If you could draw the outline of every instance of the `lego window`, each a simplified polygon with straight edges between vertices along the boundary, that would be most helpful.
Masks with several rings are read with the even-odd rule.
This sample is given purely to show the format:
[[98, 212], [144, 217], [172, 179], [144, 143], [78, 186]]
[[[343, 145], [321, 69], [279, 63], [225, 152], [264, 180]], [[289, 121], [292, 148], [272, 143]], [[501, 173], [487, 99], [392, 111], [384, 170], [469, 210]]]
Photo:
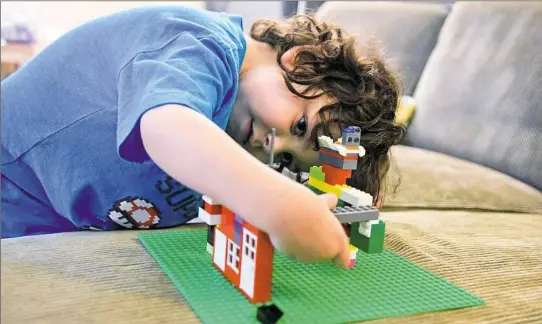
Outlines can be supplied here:
[[246, 232], [244, 234], [245, 238], [244, 251], [244, 257], [247, 257], [254, 261], [255, 260], [256, 246], [256, 238], [252, 233]]
[[227, 265], [232, 268], [232, 269], [235, 273], [239, 273], [240, 252], [240, 248], [234, 243], [230, 240], [228, 240], [228, 248]]

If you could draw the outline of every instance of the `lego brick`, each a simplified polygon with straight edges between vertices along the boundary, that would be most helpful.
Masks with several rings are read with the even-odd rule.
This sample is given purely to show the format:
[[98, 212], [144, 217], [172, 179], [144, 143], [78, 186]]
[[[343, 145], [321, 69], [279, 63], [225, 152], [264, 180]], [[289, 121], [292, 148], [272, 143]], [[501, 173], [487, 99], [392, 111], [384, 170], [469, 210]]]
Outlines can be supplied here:
[[357, 253], [359, 249], [356, 247], [352, 245], [349, 245], [349, 248], [350, 252], [348, 268], [354, 268], [356, 264]]
[[323, 164], [322, 169], [323, 171], [326, 175], [326, 180], [325, 182], [331, 185], [345, 185], [348, 178], [349, 179], [350, 178], [352, 174], [352, 170], [346, 170], [335, 167], [328, 164]]
[[319, 154], [319, 162], [323, 164], [328, 164], [335, 167], [340, 168], [342, 168], [342, 166], [344, 163], [345, 162], [341, 159], [336, 158], [329, 155], [323, 154], [322, 151]]
[[219, 268], [220, 270], [224, 271], [226, 262], [226, 247], [227, 237], [223, 234], [217, 226], [215, 229], [215, 236], [214, 234], [215, 240], [213, 246], [213, 264]]
[[309, 182], [306, 182], [304, 185], [308, 188], [315, 193], [319, 195], [324, 193], [324, 192], [309, 184]]
[[241, 245], [241, 234], [243, 230], [243, 220], [237, 215], [235, 215], [234, 232], [234, 241], [237, 245]]
[[348, 126], [344, 128], [343, 127], [342, 134], [341, 142], [344, 146], [351, 147], [354, 149], [360, 145], [361, 133], [361, 128], [356, 126]]
[[372, 225], [376, 224], [380, 221], [376, 220], [372, 220], [372, 221], [359, 222], [359, 225], [358, 232], [366, 237], [370, 237], [371, 235], [371, 231]]
[[350, 178], [352, 174], [352, 170], [346, 170], [329, 165], [324, 165], [321, 167], [323, 172], [328, 176], [328, 175], [341, 177], [345, 177], [345, 179], [346, 179]]
[[202, 200], [207, 203], [211, 205], [219, 205], [218, 203], [214, 201], [211, 197], [204, 195], [202, 195]]
[[352, 170], [356, 170], [358, 165], [358, 161], [357, 160], [355, 161], [345, 161], [342, 166], [343, 169]]
[[309, 176], [319, 180], [325, 182], [325, 178], [326, 176], [324, 172], [322, 171], [322, 167], [320, 166], [314, 166], [310, 168], [309, 172]]
[[220, 215], [222, 212], [222, 206], [220, 205], [212, 205], [205, 202], [204, 204], [204, 208], [206, 212], [212, 215]]
[[342, 161], [347, 160], [356, 160], [358, 159], [358, 155], [357, 152], [352, 153], [348, 153], [345, 155], [341, 155], [338, 151], [332, 150], [325, 148], [321, 148], [319, 152], [322, 154], [339, 159]]
[[354, 170], [357, 168], [358, 161], [356, 160], [343, 160], [324, 154], [319, 154], [319, 161], [323, 164], [328, 164], [335, 167], [343, 169]]
[[338, 148], [334, 143], [333, 139], [327, 136], [321, 136], [317, 138], [319, 143], [320, 149], [325, 148], [327, 148], [333, 150], [338, 150]]
[[221, 223], [221, 215], [212, 215], [210, 214], [205, 210], [201, 208], [199, 208], [198, 215], [199, 218], [208, 225], [215, 226], [213, 225], [217, 225]]
[[260, 323], [265, 324], [276, 324], [283, 315], [283, 312], [274, 304], [270, 304], [272, 305], [263, 305], [257, 308], [257, 318]]
[[[310, 189], [310, 190], [319, 195], [326, 193], [312, 186], [307, 182], [307, 183], [303, 184]], [[339, 199], [336, 207], [343, 207], [345, 204], [345, 202]]]
[[357, 189], [350, 187], [342, 187], [341, 190], [340, 199], [346, 202], [353, 207], [371, 205], [373, 204], [373, 197], [369, 194]]
[[309, 179], [308, 183], [315, 188], [325, 193], [331, 193], [335, 194], [338, 199], [340, 196], [340, 190], [341, 190], [340, 186], [333, 186], [328, 184], [324, 182], [311, 177], [309, 177]]
[[207, 243], [213, 245], [214, 243], [214, 236], [215, 232], [214, 231], [216, 226], [207, 226]]
[[228, 225], [233, 225], [235, 216], [233, 212], [229, 209], [224, 206], [222, 206], [221, 224]]
[[350, 148], [342, 144], [342, 140], [340, 137], [337, 142], [333, 142], [332, 138], [325, 136], [320, 136], [318, 139], [320, 147], [320, 150], [325, 149], [336, 152], [342, 156], [346, 156], [356, 154], [360, 157], [363, 157], [365, 154], [365, 149], [361, 146], [354, 146], [355, 148]]
[[350, 243], [358, 248], [363, 251], [369, 254], [380, 253], [384, 250], [385, 224], [381, 219], [378, 224], [373, 224], [371, 228], [371, 235], [369, 238], [359, 233], [359, 223], [357, 222], [352, 224], [352, 228], [350, 238]]
[[375, 220], [379, 219], [379, 211], [375, 207], [369, 206], [362, 206], [354, 207], [347, 206], [343, 207], [338, 207], [332, 211], [334, 214], [341, 223], [348, 223], [364, 221]]
[[[386, 250], [377, 254], [357, 253], [356, 267], [351, 269], [339, 269], [331, 263], [306, 264], [292, 260], [278, 253], [274, 253], [273, 288], [272, 303], [277, 305], [284, 314], [279, 323], [315, 323], [327, 324], [360, 322], [393, 317], [399, 317], [430, 312], [457, 309], [484, 304], [484, 302], [463, 289], [454, 285], [447, 280], [413, 263], [391, 251]], [[161, 267], [187, 303], [204, 324], [234, 324], [257, 323], [256, 315], [259, 304], [252, 304], [213, 267], [209, 265], [212, 258], [205, 251], [205, 229], [186, 229], [145, 232], [138, 235], [139, 240], [157, 262], [156, 267]]]

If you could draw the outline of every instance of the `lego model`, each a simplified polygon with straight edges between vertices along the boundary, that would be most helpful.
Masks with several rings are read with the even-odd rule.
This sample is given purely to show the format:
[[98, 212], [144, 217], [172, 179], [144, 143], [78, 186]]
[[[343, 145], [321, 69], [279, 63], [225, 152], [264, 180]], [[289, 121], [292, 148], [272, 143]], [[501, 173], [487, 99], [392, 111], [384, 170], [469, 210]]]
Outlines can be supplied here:
[[207, 196], [203, 196], [203, 208], [199, 208], [199, 217], [208, 224], [208, 232], [207, 249], [213, 256], [213, 265], [247, 298], [253, 303], [265, 303], [271, 299], [271, 285], [274, 249], [267, 234], [244, 220], [226, 207], [215, 202]]
[[[307, 187], [317, 193], [334, 193], [338, 198], [337, 208], [332, 211], [343, 225], [350, 240], [350, 269], [355, 266], [356, 256], [359, 249], [367, 253], [379, 253], [383, 251], [385, 225], [379, 218], [379, 212], [372, 204], [373, 199], [371, 195], [346, 185], [346, 181], [351, 177], [352, 171], [356, 169], [359, 157], [364, 157], [365, 149], [360, 145], [361, 131], [360, 127], [344, 127], [341, 138], [334, 142], [330, 137], [324, 136], [319, 137], [320, 150], [319, 159], [322, 165], [311, 167]], [[208, 225], [207, 250], [213, 257], [213, 264], [251, 303], [265, 303], [271, 301], [271, 295], [274, 249], [268, 235], [208, 196], [204, 195], [199, 210], [199, 217]], [[273, 164], [273, 152], [275, 129], [271, 133], [271, 149], [269, 165]]]
[[321, 166], [310, 167], [308, 187], [317, 193], [334, 193], [338, 199], [337, 208], [333, 211], [335, 215], [343, 225], [350, 240], [350, 258], [349, 267], [354, 268], [356, 260], [356, 256], [359, 249], [367, 253], [379, 253], [383, 251], [385, 223], [379, 219], [379, 212], [373, 205], [373, 197], [369, 194], [346, 185], [346, 181], [351, 177], [352, 171], [357, 168], [358, 158], [365, 156], [365, 149], [360, 145], [361, 135], [361, 128], [352, 126], [343, 128], [342, 137], [334, 142], [330, 137], [324, 136], [319, 137], [320, 152], [319, 159]]
[[[213, 264], [251, 303], [264, 303], [270, 301], [271, 293], [274, 249], [268, 235], [264, 232], [244, 220], [226, 207], [214, 201], [209, 196], [203, 195], [198, 217], [208, 225], [207, 246], [207, 251], [213, 255]], [[271, 135], [269, 166], [273, 166], [274, 148], [276, 130], [272, 128]]]

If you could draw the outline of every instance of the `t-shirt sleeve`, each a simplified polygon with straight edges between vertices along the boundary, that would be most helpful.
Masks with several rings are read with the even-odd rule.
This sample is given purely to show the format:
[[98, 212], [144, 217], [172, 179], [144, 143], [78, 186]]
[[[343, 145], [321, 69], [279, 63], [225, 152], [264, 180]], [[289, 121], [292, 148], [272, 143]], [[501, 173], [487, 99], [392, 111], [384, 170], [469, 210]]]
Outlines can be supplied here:
[[128, 64], [124, 66], [119, 74], [118, 85], [118, 101], [117, 148], [121, 158], [129, 161], [142, 163], [150, 159], [144, 148], [141, 137], [139, 123], [140, 119], [145, 112], [156, 107], [168, 104], [178, 104], [194, 110], [211, 119], [232, 87], [235, 79], [233, 75], [238, 73], [235, 62], [232, 58], [233, 51], [226, 49], [216, 41], [210, 38], [197, 38], [190, 34], [182, 34], [161, 48], [154, 51], [142, 52], [135, 56]]

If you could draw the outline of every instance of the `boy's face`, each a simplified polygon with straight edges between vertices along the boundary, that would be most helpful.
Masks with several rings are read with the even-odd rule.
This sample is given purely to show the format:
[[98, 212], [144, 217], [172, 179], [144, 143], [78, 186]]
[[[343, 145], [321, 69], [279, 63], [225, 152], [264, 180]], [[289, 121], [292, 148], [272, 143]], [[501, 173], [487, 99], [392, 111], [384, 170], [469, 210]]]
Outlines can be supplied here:
[[247, 72], [241, 79], [239, 93], [227, 127], [227, 133], [250, 153], [264, 163], [269, 160], [271, 127], [276, 129], [275, 146], [275, 157], [287, 155], [294, 159], [288, 166], [296, 165], [303, 171], [307, 171], [312, 166], [318, 164], [318, 152], [314, 151], [314, 144], [310, 137], [312, 128], [320, 120], [319, 113], [320, 109], [331, 102], [331, 98], [323, 96], [316, 99], [308, 100], [297, 97], [287, 87], [282, 75], [282, 71], [279, 66], [271, 64], [259, 67]]

